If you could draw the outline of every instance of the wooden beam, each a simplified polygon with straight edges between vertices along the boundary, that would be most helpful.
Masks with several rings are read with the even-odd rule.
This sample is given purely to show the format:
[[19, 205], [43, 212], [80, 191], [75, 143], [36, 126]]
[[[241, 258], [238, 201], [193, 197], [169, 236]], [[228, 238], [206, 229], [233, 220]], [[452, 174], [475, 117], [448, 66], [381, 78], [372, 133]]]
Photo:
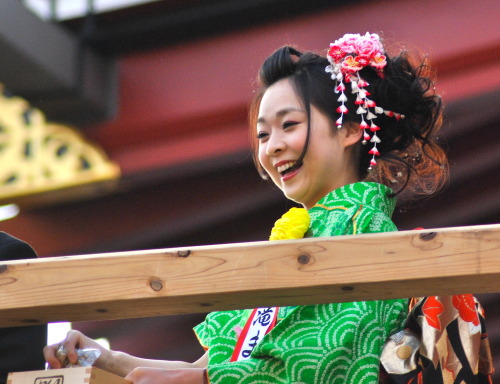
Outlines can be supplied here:
[[245, 243], [199, 247], [51, 258], [3, 263], [0, 267], [0, 326], [28, 325], [54, 321], [80, 321], [155, 316], [272, 305], [291, 305], [381, 299], [427, 295], [500, 292], [500, 225], [488, 225], [328, 238], [313, 238], [289, 241]]

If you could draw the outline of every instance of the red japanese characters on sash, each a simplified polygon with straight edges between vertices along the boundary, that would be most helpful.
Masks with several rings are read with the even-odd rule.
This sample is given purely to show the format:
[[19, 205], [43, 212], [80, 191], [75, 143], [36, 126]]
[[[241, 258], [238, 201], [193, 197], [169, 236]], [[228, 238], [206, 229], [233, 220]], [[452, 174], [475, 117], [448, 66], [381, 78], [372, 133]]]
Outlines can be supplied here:
[[267, 333], [275, 326], [278, 312], [278, 307], [269, 307], [267, 308], [257, 308], [253, 310], [242, 331], [239, 337], [233, 354], [230, 360], [231, 362], [244, 360], [249, 358], [254, 348]]

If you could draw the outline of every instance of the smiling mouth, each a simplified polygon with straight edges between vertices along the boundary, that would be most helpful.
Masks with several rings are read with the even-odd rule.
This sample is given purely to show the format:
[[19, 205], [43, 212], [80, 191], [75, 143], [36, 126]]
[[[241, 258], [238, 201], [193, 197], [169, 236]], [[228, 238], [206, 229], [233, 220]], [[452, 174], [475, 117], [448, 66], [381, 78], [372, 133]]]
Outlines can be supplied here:
[[288, 162], [277, 167], [277, 171], [279, 172], [282, 177], [298, 169], [303, 164], [300, 164], [296, 162]]

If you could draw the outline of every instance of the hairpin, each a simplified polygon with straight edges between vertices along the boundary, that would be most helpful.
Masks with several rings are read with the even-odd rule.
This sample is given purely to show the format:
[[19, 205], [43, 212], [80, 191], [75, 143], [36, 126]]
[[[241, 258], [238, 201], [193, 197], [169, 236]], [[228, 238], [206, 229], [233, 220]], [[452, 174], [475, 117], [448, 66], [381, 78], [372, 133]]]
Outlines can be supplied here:
[[[359, 71], [368, 66], [373, 67], [382, 79], [384, 75], [383, 70], [387, 63], [382, 44], [377, 34], [371, 34], [367, 33], [363, 36], [356, 34], [347, 34], [330, 45], [327, 55], [330, 64], [325, 69], [326, 73], [331, 73], [331, 78], [336, 82], [335, 93], [341, 93], [337, 101], [341, 104], [336, 110], [341, 116], [336, 120], [336, 128], [341, 128], [344, 115], [349, 112], [345, 104], [348, 99], [345, 93], [345, 83], [350, 83], [352, 92], [356, 97], [354, 104], [358, 106], [356, 112], [361, 118], [360, 127], [363, 131], [363, 144], [367, 144], [369, 140], [373, 145], [369, 152], [372, 156], [368, 170], [377, 164], [376, 157], [380, 155], [377, 145], [382, 141], [376, 134], [381, 129], [372, 121], [377, 118], [377, 114], [382, 114], [399, 119], [404, 118], [404, 115], [387, 110], [376, 105], [375, 101], [369, 99], [370, 93], [366, 88], [370, 84], [360, 76]], [[368, 129], [373, 135], [368, 134]]]

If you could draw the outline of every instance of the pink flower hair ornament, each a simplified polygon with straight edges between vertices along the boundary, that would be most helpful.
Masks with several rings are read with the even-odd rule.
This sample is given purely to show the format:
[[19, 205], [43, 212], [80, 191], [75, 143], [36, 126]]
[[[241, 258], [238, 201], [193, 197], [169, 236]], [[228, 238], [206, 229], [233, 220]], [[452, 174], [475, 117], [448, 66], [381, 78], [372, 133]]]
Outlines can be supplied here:
[[[366, 87], [370, 85], [360, 76], [359, 71], [368, 66], [373, 67], [382, 79], [384, 75], [383, 70], [387, 63], [382, 44], [378, 35], [367, 33], [363, 36], [356, 34], [346, 34], [340, 39], [331, 44], [326, 57], [330, 63], [325, 69], [326, 73], [331, 73], [331, 77], [336, 83], [334, 91], [340, 94], [338, 101], [340, 105], [336, 110], [340, 115], [336, 122], [336, 126], [339, 130], [342, 126], [344, 114], [349, 113], [345, 103], [348, 99], [345, 93], [346, 88], [344, 82], [350, 83], [352, 92], [356, 97], [354, 104], [358, 106], [356, 112], [361, 118], [360, 127], [363, 131], [363, 145], [369, 141], [373, 143], [373, 147], [369, 152], [372, 156], [370, 163], [369, 170], [376, 165], [376, 156], [380, 155], [376, 145], [382, 141], [376, 134], [380, 128], [373, 121], [378, 115], [383, 113], [390, 117], [394, 117], [397, 119], [404, 118], [404, 115], [389, 111], [377, 106], [373, 100], [369, 99], [370, 94]], [[372, 137], [368, 132], [372, 132]]]

